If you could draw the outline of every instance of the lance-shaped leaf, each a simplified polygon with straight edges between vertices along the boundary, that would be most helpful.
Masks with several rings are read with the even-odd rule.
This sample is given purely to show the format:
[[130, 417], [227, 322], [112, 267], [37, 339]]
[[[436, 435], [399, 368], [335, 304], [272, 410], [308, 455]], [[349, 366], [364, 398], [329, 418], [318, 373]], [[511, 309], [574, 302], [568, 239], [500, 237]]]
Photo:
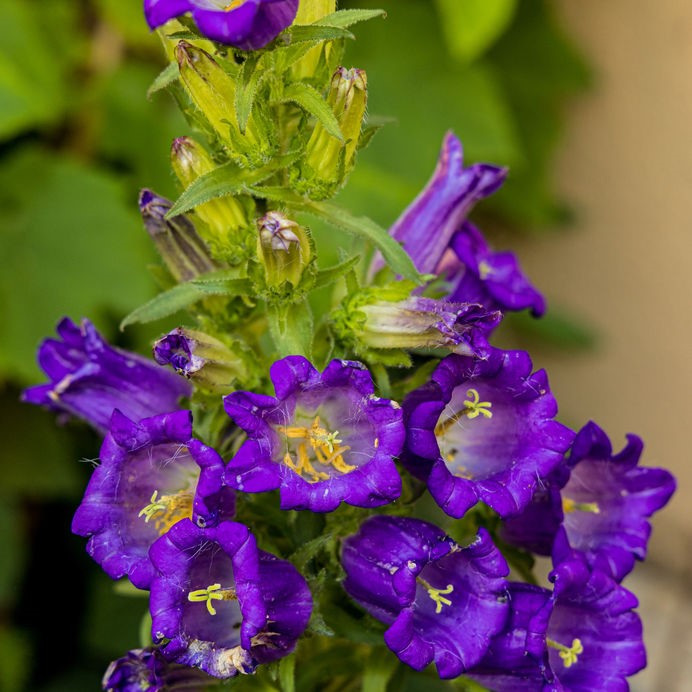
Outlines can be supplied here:
[[244, 134], [256, 97], [259, 88], [266, 77], [270, 74], [270, 70], [258, 69], [262, 56], [257, 57], [257, 53], [251, 53], [249, 58], [243, 64], [240, 73], [240, 79], [238, 80], [235, 103], [236, 115], [240, 132]]
[[167, 87], [179, 78], [179, 68], [177, 62], [171, 62], [158, 74], [147, 91], [147, 98], [151, 98], [153, 94]]
[[291, 43], [311, 42], [315, 43], [328, 40], [349, 39], [355, 39], [355, 36], [345, 28], [347, 24], [338, 25], [322, 21], [311, 25], [296, 25], [292, 27], [286, 32], [290, 37]]
[[361, 259], [360, 254], [347, 259], [340, 263], [331, 267], [318, 271], [315, 279], [314, 288], [318, 288], [329, 285], [334, 282], [339, 278], [345, 275], [357, 266]]
[[349, 10], [341, 10], [328, 15], [317, 21], [315, 24], [333, 27], [349, 27], [357, 23], [370, 20], [379, 17], [386, 17], [386, 11], [379, 9], [372, 10], [354, 9]]
[[281, 101], [291, 101], [297, 104], [301, 108], [316, 118], [323, 126], [328, 133], [339, 140], [343, 142], [343, 136], [337, 119], [332, 109], [323, 97], [315, 88], [304, 82], [294, 82], [284, 89], [283, 96]]

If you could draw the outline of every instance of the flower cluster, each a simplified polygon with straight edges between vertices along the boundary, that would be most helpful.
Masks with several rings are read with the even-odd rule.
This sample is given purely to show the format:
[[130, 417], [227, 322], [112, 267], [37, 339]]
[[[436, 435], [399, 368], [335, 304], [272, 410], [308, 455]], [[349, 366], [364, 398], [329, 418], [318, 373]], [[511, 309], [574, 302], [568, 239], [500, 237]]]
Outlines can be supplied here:
[[[633, 435], [618, 455], [595, 422], [576, 433], [556, 420], [557, 405], [544, 370], [535, 371], [528, 352], [493, 347], [491, 341], [504, 313], [526, 309], [540, 317], [546, 304], [511, 252], [494, 252], [468, 216], [474, 205], [502, 185], [507, 170], [489, 164], [464, 165], [460, 140], [448, 132], [432, 179], [387, 232], [322, 202], [344, 183], [360, 145], [367, 92], [365, 72], [330, 65], [353, 13], [336, 13], [329, 0], [298, 6], [297, 0], [146, 0], [144, 12], [152, 29], [190, 12], [199, 32], [181, 41], [162, 30], [194, 117], [214, 153], [186, 137], [173, 142], [173, 166], [186, 191], [176, 205], [145, 189], [139, 208], [174, 288], [133, 313], [129, 321], [154, 319], [187, 307], [196, 325], [177, 328], [155, 341], [152, 360], [109, 346], [89, 321], [59, 323], [59, 337], [40, 346], [39, 361], [51, 382], [26, 390], [24, 400], [86, 420], [104, 435], [98, 463], [72, 522], [73, 532], [87, 539], [87, 552], [113, 580], [124, 578], [149, 595], [150, 638], [107, 669], [103, 689], [117, 691], [200, 689], [289, 656], [304, 637], [324, 651], [346, 617], [371, 634], [383, 623], [382, 640], [399, 660], [417, 672], [434, 663], [440, 678], [467, 676], [494, 690], [625, 690], [626, 678], [646, 664], [636, 599], [620, 582], [646, 554], [651, 515], [666, 504], [676, 485], [668, 471], [638, 466], [643, 444]], [[305, 210], [336, 220], [375, 245], [370, 267], [359, 280], [357, 255], [327, 269], [317, 264], [319, 246], [294, 215]], [[509, 579], [512, 560], [550, 554], [554, 564], [546, 587]], [[309, 295], [335, 282], [334, 303], [315, 324]], [[439, 527], [416, 502], [427, 492], [441, 510]], [[209, 53], [217, 41], [235, 47]], [[275, 38], [295, 20], [284, 41]]]

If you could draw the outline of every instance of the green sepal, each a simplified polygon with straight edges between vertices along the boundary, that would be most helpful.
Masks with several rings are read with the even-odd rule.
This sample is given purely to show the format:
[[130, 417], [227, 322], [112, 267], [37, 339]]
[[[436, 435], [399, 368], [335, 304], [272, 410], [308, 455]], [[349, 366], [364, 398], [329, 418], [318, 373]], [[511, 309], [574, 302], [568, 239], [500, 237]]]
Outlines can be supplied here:
[[302, 109], [316, 118], [330, 135], [336, 138], [340, 141], [344, 140], [338, 121], [329, 104], [315, 88], [304, 82], [294, 82], [285, 88], [282, 95], [281, 102], [291, 101], [295, 103]]
[[258, 90], [262, 83], [270, 74], [269, 70], [258, 69], [262, 57], [253, 52], [243, 64], [241, 68], [237, 85], [235, 104], [236, 115], [240, 132], [244, 134], [256, 97]]
[[311, 360], [312, 355], [312, 342], [314, 330], [314, 322], [312, 312], [307, 300], [295, 303], [267, 304], [267, 313], [270, 332], [280, 359], [289, 355], [302, 355]]
[[355, 36], [345, 28], [348, 24], [339, 25], [325, 22], [323, 18], [319, 23], [315, 23], [310, 25], [295, 25], [286, 31], [285, 35], [289, 36], [291, 44], [307, 42], [316, 43], [324, 41], [328, 41], [344, 39], [355, 39]]
[[379, 9], [371, 10], [354, 9], [340, 10], [324, 17], [314, 23], [319, 25], [344, 28], [349, 27], [357, 23], [370, 20], [379, 17], [386, 17], [386, 11]]
[[368, 147], [377, 133], [386, 125], [396, 122], [396, 119], [385, 116], [369, 116], [363, 128], [358, 141], [357, 148], [358, 151], [362, 151]]
[[147, 91], [147, 98], [151, 98], [153, 94], [167, 87], [174, 82], [178, 80], [179, 76], [179, 70], [177, 62], [171, 62], [164, 68], [154, 80]]
[[331, 284], [357, 267], [361, 259], [361, 255], [355, 255], [338, 264], [318, 271], [315, 277], [313, 288], [317, 289]]

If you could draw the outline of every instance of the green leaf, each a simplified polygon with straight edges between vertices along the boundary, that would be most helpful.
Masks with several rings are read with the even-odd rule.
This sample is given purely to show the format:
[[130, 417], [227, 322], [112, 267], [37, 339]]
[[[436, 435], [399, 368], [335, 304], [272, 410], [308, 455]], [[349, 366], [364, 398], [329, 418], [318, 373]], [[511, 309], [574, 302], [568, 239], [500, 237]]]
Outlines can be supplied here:
[[389, 650], [379, 647], [372, 649], [367, 660], [363, 671], [362, 692], [386, 692], [387, 686], [398, 665], [398, 660]]
[[290, 35], [292, 44], [295, 43], [310, 42], [315, 43], [328, 40], [349, 39], [355, 39], [355, 36], [344, 27], [349, 25], [342, 25], [342, 26], [322, 21], [311, 25], [296, 25], [288, 29], [286, 33]]
[[451, 54], [463, 61], [472, 61], [484, 53], [507, 28], [510, 24], [517, 6], [517, 0], [436, 0], [443, 31]]
[[171, 62], [163, 69], [155, 79], [147, 91], [147, 98], [151, 98], [153, 94], [165, 88], [175, 81], [179, 78], [179, 68], [177, 62]]
[[305, 300], [298, 303], [274, 305], [268, 305], [267, 311], [270, 331], [280, 358], [290, 355], [302, 355], [311, 360], [312, 342], [314, 326], [312, 312], [308, 302]]
[[247, 186], [261, 182], [279, 170], [291, 164], [297, 157], [297, 153], [290, 153], [276, 159], [268, 165], [252, 170], [242, 168], [231, 162], [227, 163], [200, 177], [189, 186], [177, 200], [167, 215], [168, 218], [181, 214], [199, 205], [216, 198], [233, 195], [246, 191]]
[[343, 138], [338, 121], [332, 109], [322, 96], [315, 88], [308, 84], [303, 82], [294, 82], [285, 88], [281, 100], [294, 102], [307, 112], [315, 117], [322, 124], [329, 134], [343, 142]]
[[356, 255], [334, 266], [318, 271], [315, 279], [314, 288], [320, 288], [329, 285], [356, 267], [357, 267], [361, 259], [361, 255]]
[[171, 315], [192, 305], [205, 296], [203, 288], [199, 285], [187, 282], [175, 286], [171, 289], [161, 294], [129, 313], [122, 321], [120, 325], [121, 330], [132, 324], [150, 322]]
[[243, 64], [241, 69], [237, 87], [235, 103], [236, 115], [240, 132], [244, 134], [258, 90], [261, 84], [271, 72], [266, 69], [258, 69], [260, 57], [254, 52]]
[[315, 22], [315, 24], [322, 25], [327, 25], [333, 27], [348, 27], [360, 22], [367, 21], [379, 17], [386, 17], [387, 13], [383, 10], [344, 9], [330, 14]]
[[380, 250], [389, 267], [396, 273], [419, 284], [423, 282], [411, 259], [402, 247], [389, 234], [387, 230], [369, 218], [352, 216], [349, 212], [335, 205], [328, 203], [312, 203], [305, 204], [305, 210], [324, 219], [333, 225], [350, 233], [366, 239], [374, 244], [376, 248]]
[[282, 692], [295, 692], [295, 671], [296, 659], [295, 655], [289, 655], [281, 660], [279, 664], [279, 679], [280, 687]]

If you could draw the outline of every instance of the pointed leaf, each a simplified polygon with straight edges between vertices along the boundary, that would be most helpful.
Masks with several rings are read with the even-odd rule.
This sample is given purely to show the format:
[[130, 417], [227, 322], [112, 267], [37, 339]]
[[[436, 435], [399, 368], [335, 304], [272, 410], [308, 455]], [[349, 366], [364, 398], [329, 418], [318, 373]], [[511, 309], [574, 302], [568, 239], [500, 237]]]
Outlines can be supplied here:
[[239, 129], [244, 134], [258, 90], [263, 80], [270, 74], [270, 70], [257, 69], [259, 60], [254, 52], [242, 65], [238, 87], [236, 93], [235, 106]]
[[179, 75], [179, 68], [177, 62], [171, 62], [164, 68], [154, 80], [147, 91], [147, 98], [151, 98], [153, 94], [165, 88], [178, 79]]
[[282, 692], [295, 692], [295, 669], [296, 659], [295, 655], [290, 655], [290, 656], [283, 658], [279, 664], [279, 677], [280, 687]]
[[176, 216], [213, 199], [245, 192], [246, 186], [258, 183], [269, 177], [277, 171], [291, 164], [297, 157], [297, 153], [290, 153], [276, 159], [267, 165], [253, 170], [242, 168], [232, 162], [225, 164], [202, 176], [195, 181], [186, 189], [167, 214], [167, 219]]
[[315, 117], [322, 124], [329, 134], [343, 142], [343, 137], [337, 119], [328, 103], [316, 89], [307, 83], [301, 82], [296, 82], [289, 85], [284, 91], [282, 101], [290, 101], [294, 102], [304, 110]]
[[328, 40], [349, 39], [355, 39], [355, 36], [345, 28], [347, 24], [339, 25], [338, 24], [323, 21], [310, 25], [296, 25], [287, 30], [291, 38], [291, 43], [311, 42], [315, 43]]
[[319, 20], [314, 24], [333, 27], [348, 27], [360, 22], [367, 21], [379, 17], [386, 17], [386, 12], [383, 10], [372, 10], [353, 9], [349, 10], [341, 10], [328, 15]]
[[124, 318], [120, 325], [121, 330], [132, 324], [150, 322], [173, 314], [178, 311], [186, 308], [198, 301], [204, 296], [204, 291], [200, 286], [190, 283], [182, 283], [157, 296], [143, 305], [137, 308]]
[[420, 285], [424, 282], [407, 253], [389, 234], [387, 230], [368, 217], [355, 217], [345, 210], [333, 204], [309, 202], [305, 206], [305, 210], [348, 232], [366, 239], [373, 243], [380, 250], [388, 265], [395, 273], [413, 281]]

